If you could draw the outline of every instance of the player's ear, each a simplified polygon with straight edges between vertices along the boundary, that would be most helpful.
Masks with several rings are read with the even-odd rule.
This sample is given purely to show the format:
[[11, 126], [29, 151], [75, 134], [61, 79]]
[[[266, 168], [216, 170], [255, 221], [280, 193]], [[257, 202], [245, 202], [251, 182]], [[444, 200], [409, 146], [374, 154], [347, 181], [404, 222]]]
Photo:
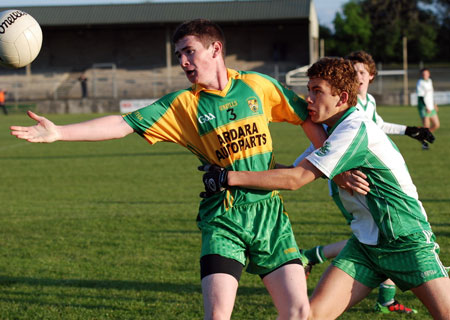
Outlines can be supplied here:
[[338, 103], [338, 106], [340, 106], [347, 103], [349, 98], [349, 96], [348, 92], [344, 91], [343, 90], [340, 94], [340, 99]]
[[217, 56], [222, 54], [222, 43], [219, 41], [215, 41], [211, 44], [213, 51], [213, 57], [216, 58]]

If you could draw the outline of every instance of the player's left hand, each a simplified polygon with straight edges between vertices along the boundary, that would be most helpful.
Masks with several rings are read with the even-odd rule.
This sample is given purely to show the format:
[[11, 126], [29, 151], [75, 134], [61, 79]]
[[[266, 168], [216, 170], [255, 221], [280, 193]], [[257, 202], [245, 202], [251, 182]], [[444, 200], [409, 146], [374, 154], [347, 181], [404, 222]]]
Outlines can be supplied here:
[[228, 171], [227, 169], [221, 167], [216, 165], [207, 164], [198, 167], [198, 170], [205, 171], [202, 179], [205, 187], [205, 192], [200, 193], [200, 197], [207, 198], [224, 190], [228, 187], [227, 181]]
[[405, 135], [407, 135], [422, 142], [434, 143], [435, 138], [434, 136], [428, 128], [408, 126], [405, 131]]
[[365, 195], [370, 192], [369, 183], [366, 181], [367, 177], [363, 172], [354, 169], [352, 170], [346, 171], [334, 177], [333, 180], [338, 186], [353, 195], [353, 192], [356, 192], [360, 194]]

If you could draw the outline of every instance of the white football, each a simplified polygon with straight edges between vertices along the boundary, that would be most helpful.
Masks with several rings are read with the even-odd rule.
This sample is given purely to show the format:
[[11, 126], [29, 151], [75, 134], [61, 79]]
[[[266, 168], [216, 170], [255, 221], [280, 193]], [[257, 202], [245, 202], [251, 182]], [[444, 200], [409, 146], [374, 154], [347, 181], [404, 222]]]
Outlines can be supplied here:
[[14, 9], [0, 12], [0, 65], [11, 68], [21, 68], [31, 63], [38, 55], [42, 45], [42, 31], [37, 21], [30, 15], [20, 10]]

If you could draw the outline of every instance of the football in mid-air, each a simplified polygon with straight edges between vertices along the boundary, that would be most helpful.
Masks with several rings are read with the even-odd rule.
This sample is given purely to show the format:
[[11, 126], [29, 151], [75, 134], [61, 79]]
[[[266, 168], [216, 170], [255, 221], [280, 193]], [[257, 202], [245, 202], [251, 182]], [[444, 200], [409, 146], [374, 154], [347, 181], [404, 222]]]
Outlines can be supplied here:
[[40, 26], [36, 20], [30, 15], [20, 10], [14, 9], [0, 12], [0, 65], [10, 68], [21, 68], [31, 63], [38, 55], [42, 45], [42, 31]]

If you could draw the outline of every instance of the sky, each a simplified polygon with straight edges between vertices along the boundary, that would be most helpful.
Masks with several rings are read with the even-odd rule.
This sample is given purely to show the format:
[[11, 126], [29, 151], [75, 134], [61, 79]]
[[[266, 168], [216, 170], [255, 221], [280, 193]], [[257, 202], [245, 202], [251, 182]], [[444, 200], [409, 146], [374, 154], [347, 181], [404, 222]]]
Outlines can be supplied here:
[[[79, 4], [83, 5], [90, 4], [108, 4], [129, 3], [146, 2], [142, 0], [1, 0], [0, 6], [13, 8], [19, 6], [55, 5], [74, 5]], [[332, 23], [333, 20], [337, 11], [340, 10], [343, 4], [350, 0], [314, 0], [320, 24], [334, 29]], [[170, 1], [181, 1], [179, 0], [158, 0], [159, 2]]]

